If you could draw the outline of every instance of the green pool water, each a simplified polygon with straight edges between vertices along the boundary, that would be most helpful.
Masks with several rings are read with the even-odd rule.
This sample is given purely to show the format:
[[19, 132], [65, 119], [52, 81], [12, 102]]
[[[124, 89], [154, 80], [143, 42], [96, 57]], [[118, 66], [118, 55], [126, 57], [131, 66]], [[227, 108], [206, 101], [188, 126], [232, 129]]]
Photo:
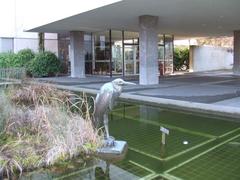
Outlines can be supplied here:
[[[120, 103], [109, 115], [110, 121], [110, 134], [118, 140], [123, 140], [128, 142], [128, 153], [123, 161], [112, 164], [107, 169], [107, 163], [102, 160], [96, 160], [85, 164], [81, 163], [72, 162], [59, 169], [52, 169], [48, 171], [41, 171], [26, 175], [21, 179], [100, 179], [113, 179], [111, 180], [120, 179], [152, 179], [156, 180], [175, 179], [202, 179], [207, 180], [218, 179], [240, 179], [240, 123], [227, 118], [226, 119], [209, 115], [200, 115], [167, 110], [159, 108], [133, 104]], [[166, 145], [161, 145], [161, 137], [160, 126], [168, 128], [170, 132], [166, 139]]]

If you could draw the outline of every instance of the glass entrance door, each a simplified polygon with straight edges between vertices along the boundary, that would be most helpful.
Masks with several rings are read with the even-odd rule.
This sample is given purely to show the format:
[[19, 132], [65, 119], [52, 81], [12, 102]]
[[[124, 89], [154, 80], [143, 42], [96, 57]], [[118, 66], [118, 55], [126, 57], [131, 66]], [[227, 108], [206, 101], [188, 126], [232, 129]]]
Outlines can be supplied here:
[[138, 45], [134, 45], [133, 43], [133, 45], [127, 44], [128, 45], [124, 45], [124, 58], [125, 74], [126, 76], [131, 75], [135, 75], [139, 74], [139, 52]]

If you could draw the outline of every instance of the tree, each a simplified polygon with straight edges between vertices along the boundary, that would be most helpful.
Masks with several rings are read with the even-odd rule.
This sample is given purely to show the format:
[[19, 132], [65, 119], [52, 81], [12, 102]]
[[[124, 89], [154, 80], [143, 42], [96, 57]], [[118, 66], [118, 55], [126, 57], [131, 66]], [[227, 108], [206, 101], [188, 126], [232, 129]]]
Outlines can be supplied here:
[[187, 48], [175, 48], [174, 51], [174, 70], [177, 71], [181, 70], [185, 70], [189, 69], [189, 49]]

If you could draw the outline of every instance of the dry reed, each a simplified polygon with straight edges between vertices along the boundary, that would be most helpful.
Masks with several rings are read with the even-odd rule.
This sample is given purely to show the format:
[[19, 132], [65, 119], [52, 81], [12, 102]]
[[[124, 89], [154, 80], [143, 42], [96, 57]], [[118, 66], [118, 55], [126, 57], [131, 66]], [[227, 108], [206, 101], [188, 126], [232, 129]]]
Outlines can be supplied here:
[[101, 146], [102, 138], [94, 128], [93, 129], [91, 118], [92, 116], [90, 112], [92, 108], [88, 103], [86, 96], [78, 96], [69, 92], [57, 90], [57, 89], [50, 86], [38, 85], [21, 86], [17, 89], [11, 89], [6, 93], [2, 92], [0, 95], [0, 108], [1, 114], [0, 123], [4, 127], [0, 135], [1, 140], [0, 147], [0, 174], [2, 173], [9, 177], [17, 172], [21, 174], [22, 170], [31, 170], [40, 167], [54, 164], [59, 161], [66, 160], [76, 157], [82, 154], [94, 154], [97, 148]]

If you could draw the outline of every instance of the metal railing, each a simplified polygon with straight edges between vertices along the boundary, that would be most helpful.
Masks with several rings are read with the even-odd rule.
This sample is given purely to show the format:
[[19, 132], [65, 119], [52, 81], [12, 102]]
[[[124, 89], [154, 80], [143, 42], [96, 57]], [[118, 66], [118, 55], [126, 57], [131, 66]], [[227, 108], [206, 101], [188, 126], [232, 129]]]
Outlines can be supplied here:
[[24, 68], [0, 68], [0, 79], [5, 80], [20, 80], [26, 78], [26, 69]]

